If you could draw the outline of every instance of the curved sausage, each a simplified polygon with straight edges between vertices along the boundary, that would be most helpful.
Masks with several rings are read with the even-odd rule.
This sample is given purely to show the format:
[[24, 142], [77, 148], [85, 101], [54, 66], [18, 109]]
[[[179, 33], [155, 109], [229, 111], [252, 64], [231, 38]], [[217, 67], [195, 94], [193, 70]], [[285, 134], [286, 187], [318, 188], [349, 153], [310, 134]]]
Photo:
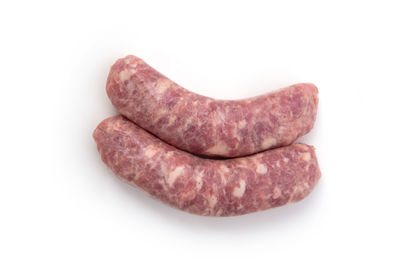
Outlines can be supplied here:
[[267, 151], [247, 157], [221, 160], [201, 158], [175, 148], [165, 143], [121, 116], [115, 116], [105, 120], [98, 125], [93, 135], [102, 159], [111, 170], [125, 181], [140, 188], [152, 196], [174, 207], [194, 214], [210, 216], [234, 216], [268, 209], [301, 200], [311, 192], [321, 176], [313, 146], [301, 144], [296, 144]]
[[318, 102], [318, 89], [312, 84], [297, 84], [278, 91], [251, 98], [240, 100], [217, 100], [193, 93], [181, 87], [158, 72], [136, 56], [128, 56], [118, 60], [111, 68], [108, 78], [106, 87], [109, 98], [118, 111], [139, 126], [149, 131], [166, 142], [178, 148], [195, 154], [211, 156], [232, 157], [248, 155], [272, 148], [290, 144], [299, 137], [309, 132], [312, 128], [316, 117]]

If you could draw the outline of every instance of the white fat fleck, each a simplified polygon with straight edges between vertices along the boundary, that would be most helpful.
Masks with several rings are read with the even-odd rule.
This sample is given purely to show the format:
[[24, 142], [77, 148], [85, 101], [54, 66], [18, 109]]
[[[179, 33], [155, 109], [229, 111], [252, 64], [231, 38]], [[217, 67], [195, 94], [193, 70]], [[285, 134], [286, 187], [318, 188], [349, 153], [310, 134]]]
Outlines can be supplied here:
[[246, 121], [245, 120], [241, 120], [240, 122], [239, 120], [238, 127], [239, 129], [243, 129], [246, 125]]
[[228, 154], [229, 150], [229, 148], [226, 144], [225, 142], [219, 141], [216, 145], [210, 148], [205, 152], [213, 154], [218, 154], [222, 155], [224, 154]]
[[283, 160], [285, 163], [289, 162], [289, 158], [285, 158], [287, 157], [283, 158]]
[[297, 191], [297, 186], [296, 184], [293, 188], [293, 190], [287, 203], [292, 203], [293, 198], [295, 195]]
[[176, 120], [176, 116], [174, 115], [172, 115], [168, 117], [168, 125], [172, 125]]
[[215, 214], [215, 216], [220, 216], [223, 212], [222, 208], [221, 210], [220, 208]]
[[157, 150], [156, 151], [155, 147], [151, 146], [149, 146], [145, 148], [145, 152], [144, 152], [146, 157], [151, 158], [156, 154]]
[[248, 165], [248, 161], [244, 158], [238, 158], [237, 160], [238, 166], [240, 166], [247, 167]]
[[226, 185], [228, 181], [227, 177], [231, 177], [229, 175], [230, 171], [231, 170], [224, 165], [220, 165], [221, 183], [224, 185]]
[[300, 198], [305, 195], [304, 194], [304, 193], [307, 188], [308, 190], [309, 185], [307, 184], [303, 184], [305, 185], [297, 185], [294, 187], [290, 197], [288, 201], [288, 203], [296, 202], [293, 200], [296, 196], [297, 200], [300, 196]]
[[174, 183], [179, 176], [183, 174], [185, 167], [183, 166], [179, 166], [174, 169], [174, 170], [170, 172], [167, 178], [167, 184], [171, 187], [172, 187]]
[[297, 144], [295, 145], [305, 150], [309, 150], [308, 146], [304, 144]]
[[284, 126], [280, 126], [278, 130], [278, 134], [281, 135], [286, 131], [286, 127]]
[[[237, 140], [242, 140], [241, 136], [237, 133], [237, 129], [235, 129], [235, 131], [233, 135]], [[240, 142], [237, 142], [235, 145], [235, 149], [236, 149], [240, 146]]]
[[158, 81], [155, 87], [157, 91], [157, 92], [161, 94], [165, 92], [165, 90], [169, 88], [171, 84], [171, 82], [167, 79], [163, 79]]
[[229, 172], [229, 168], [227, 168], [224, 164], [223, 166], [221, 163], [220, 168], [223, 173], [228, 173]]
[[126, 58], [124, 61], [126, 65], [127, 65], [132, 68], [136, 68], [138, 64], [138, 62], [131, 62], [131, 59], [130, 58]]
[[221, 121], [225, 121], [225, 113], [224, 113], [219, 110], [218, 110], [217, 114], [218, 112], [218, 116]]
[[187, 129], [191, 126], [192, 126], [193, 117], [189, 117], [185, 122], [184, 127], [183, 125], [183, 129]]
[[161, 171], [163, 174], [167, 174], [169, 173], [168, 171], [168, 167], [165, 162], [166, 161], [161, 161], [160, 166], [161, 164]]
[[244, 194], [246, 187], [246, 182], [244, 180], [240, 180], [239, 185], [240, 186], [235, 187], [233, 191], [233, 196], [238, 197], [236, 198], [241, 198]]
[[279, 198], [281, 196], [281, 192], [280, 188], [276, 187], [275, 187], [273, 191], [273, 193], [272, 198], [275, 199]]
[[257, 167], [256, 172], [260, 174], [266, 174], [268, 170], [267, 166], [264, 164], [258, 164]]
[[307, 153], [302, 154], [302, 156], [301, 156], [304, 161], [309, 161], [311, 158], [311, 156], [309, 152], [305, 152]]
[[209, 205], [212, 210], [214, 208], [218, 201], [217, 197], [214, 195], [212, 195], [209, 199]]
[[170, 151], [166, 153], [165, 156], [167, 159], [171, 158], [174, 154], [172, 151]]
[[276, 163], [276, 166], [279, 167], [280, 167], [280, 163], [279, 159]]
[[125, 69], [119, 73], [119, 77], [121, 81], [122, 82], [126, 82], [124, 81], [129, 80], [131, 76], [135, 71], [133, 71], [133, 72], [127, 69]]
[[262, 143], [262, 148], [265, 149], [269, 148], [275, 145], [276, 143], [276, 139], [271, 137], [268, 137], [264, 139]]
[[199, 191], [201, 190], [199, 189], [201, 189], [203, 185], [203, 181], [202, 176], [204, 172], [205, 171], [201, 171], [201, 172], [196, 174], [195, 176], [196, 186], [196, 190]]

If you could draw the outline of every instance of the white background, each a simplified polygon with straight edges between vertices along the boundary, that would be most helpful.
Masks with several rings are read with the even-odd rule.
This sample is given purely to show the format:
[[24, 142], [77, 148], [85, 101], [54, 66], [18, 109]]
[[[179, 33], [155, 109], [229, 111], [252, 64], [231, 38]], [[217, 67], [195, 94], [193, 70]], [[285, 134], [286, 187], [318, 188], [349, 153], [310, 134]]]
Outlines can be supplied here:
[[[400, 86], [400, 21], [398, 1], [130, 1], [2, 1], [0, 5], [0, 120], [0, 266], [343, 266], [399, 266], [400, 212], [399, 96]], [[187, 214], [164, 205], [118, 180], [101, 161], [91, 135], [100, 120], [116, 113], [105, 94], [105, 83], [109, 68], [116, 59], [129, 54], [137, 55], [173, 80], [195, 92], [217, 98], [236, 99], [256, 95], [298, 82], [314, 82], [320, 89], [320, 107], [315, 129], [300, 140], [316, 146], [323, 177], [312, 194], [299, 203], [267, 211], [232, 218], [209, 218]]]

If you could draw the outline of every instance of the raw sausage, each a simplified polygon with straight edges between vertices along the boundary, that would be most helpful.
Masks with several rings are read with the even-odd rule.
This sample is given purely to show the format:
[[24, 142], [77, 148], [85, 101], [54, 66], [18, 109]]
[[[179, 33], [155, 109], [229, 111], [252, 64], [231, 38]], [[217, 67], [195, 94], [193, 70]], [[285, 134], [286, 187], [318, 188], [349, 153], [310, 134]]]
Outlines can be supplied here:
[[99, 124], [93, 134], [103, 161], [123, 180], [140, 188], [154, 197], [172, 206], [194, 214], [212, 216], [228, 216], [239, 215], [271, 208], [300, 200], [309, 194], [319, 179], [320, 173], [313, 146], [301, 144], [295, 144], [259, 153], [248, 157], [220, 160], [201, 158], [175, 148], [165, 143], [121, 116], [115, 116], [105, 120]]
[[248, 155], [272, 148], [290, 144], [299, 137], [309, 132], [312, 128], [316, 117], [318, 102], [318, 89], [312, 84], [297, 84], [278, 91], [247, 99], [239, 100], [217, 100], [193, 93], [183, 88], [158, 72], [139, 58], [131, 55], [118, 60], [111, 68], [107, 81], [106, 89], [109, 97], [118, 111], [139, 126], [149, 131], [169, 144], [192, 153], [202, 155], [226, 157], [234, 157]]
[[241, 158], [218, 160], [198, 157], [169, 145], [142, 129], [123, 117], [119, 115], [107, 119], [100, 123], [93, 133], [99, 151], [103, 160], [112, 171], [125, 181], [140, 188], [152, 196], [174, 207], [194, 214], [210, 216], [234, 216], [268, 209], [301, 200], [311, 192], [321, 176], [313, 146], [301, 144], [294, 144]]

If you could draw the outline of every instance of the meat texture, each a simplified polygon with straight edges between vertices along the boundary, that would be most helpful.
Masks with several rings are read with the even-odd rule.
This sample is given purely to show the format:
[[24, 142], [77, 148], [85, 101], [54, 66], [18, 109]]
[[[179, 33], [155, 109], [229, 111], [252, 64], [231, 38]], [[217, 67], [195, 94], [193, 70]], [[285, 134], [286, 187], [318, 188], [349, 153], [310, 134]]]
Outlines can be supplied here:
[[284, 146], [290, 144], [299, 137], [309, 132], [312, 128], [316, 117], [318, 102], [318, 89], [312, 84], [305, 83], [293, 85], [278, 91], [251, 98], [240, 100], [217, 100], [196, 94], [185, 89], [164, 76], [140, 59], [134, 56], [128, 56], [119, 60], [112, 66], [108, 77], [106, 89], [110, 99], [119, 112], [141, 127], [149, 131], [161, 139], [174, 146], [192, 153], [201, 155], [227, 157], [235, 157], [253, 154], [270, 148]]
[[93, 135], [102, 158], [108, 167], [123, 180], [140, 188], [152, 196], [174, 207], [194, 214], [210, 216], [234, 216], [268, 209], [301, 200], [311, 192], [320, 177], [320, 172], [313, 146], [302, 144], [295, 144], [259, 153], [248, 157], [219, 160], [198, 157], [169, 145], [137, 126], [130, 121], [121, 116], [115, 116], [102, 121], [95, 130]]

